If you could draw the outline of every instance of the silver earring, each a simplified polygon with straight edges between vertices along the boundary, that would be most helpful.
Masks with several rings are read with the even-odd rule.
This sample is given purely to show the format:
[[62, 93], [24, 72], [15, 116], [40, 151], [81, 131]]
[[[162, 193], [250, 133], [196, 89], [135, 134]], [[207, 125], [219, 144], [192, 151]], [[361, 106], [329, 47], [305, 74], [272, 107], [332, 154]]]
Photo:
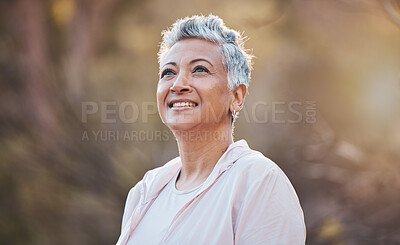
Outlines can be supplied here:
[[238, 113], [235, 109], [232, 113], [232, 117], [234, 118], [235, 121], [239, 116], [239, 111]]

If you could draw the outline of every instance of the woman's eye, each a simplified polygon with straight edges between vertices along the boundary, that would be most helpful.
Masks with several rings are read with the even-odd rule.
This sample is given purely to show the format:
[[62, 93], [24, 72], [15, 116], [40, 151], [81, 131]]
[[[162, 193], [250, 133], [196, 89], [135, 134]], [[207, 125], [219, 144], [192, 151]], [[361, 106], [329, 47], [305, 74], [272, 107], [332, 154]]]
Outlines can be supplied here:
[[175, 73], [171, 70], [167, 69], [168, 70], [163, 71], [161, 77], [162, 78], [166, 75], [172, 75]]
[[208, 72], [208, 71], [205, 67], [199, 66], [195, 68], [193, 72], [193, 73], [198, 72]]

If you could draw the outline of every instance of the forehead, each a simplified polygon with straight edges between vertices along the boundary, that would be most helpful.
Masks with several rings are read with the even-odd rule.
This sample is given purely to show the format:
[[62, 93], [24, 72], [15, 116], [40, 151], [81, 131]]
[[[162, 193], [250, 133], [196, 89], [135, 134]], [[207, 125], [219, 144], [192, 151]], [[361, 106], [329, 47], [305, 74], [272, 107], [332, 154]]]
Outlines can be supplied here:
[[186, 39], [179, 41], [172, 46], [167, 53], [163, 58], [160, 65], [162, 66], [167, 63], [172, 62], [178, 63], [200, 58], [204, 58], [208, 60], [214, 64], [218, 64], [218, 63], [222, 64], [222, 56], [221, 47], [216, 44], [206, 40], [194, 38], [195, 39]]

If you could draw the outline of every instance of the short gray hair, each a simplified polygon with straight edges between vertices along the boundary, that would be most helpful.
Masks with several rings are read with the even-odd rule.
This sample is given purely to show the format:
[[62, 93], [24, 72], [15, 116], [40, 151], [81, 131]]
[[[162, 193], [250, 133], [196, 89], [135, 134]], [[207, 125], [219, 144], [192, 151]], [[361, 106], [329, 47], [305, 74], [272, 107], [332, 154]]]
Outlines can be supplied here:
[[162, 40], [158, 54], [158, 61], [160, 65], [163, 58], [174, 44], [183, 39], [198, 38], [213, 42], [221, 46], [223, 59], [223, 63], [227, 72], [228, 86], [230, 90], [241, 84], [249, 85], [251, 75], [253, 55], [249, 54], [247, 50], [244, 48], [244, 44], [246, 37], [242, 37], [240, 33], [225, 26], [223, 20], [217, 16], [212, 15], [210, 14], [209, 16], [197, 15], [190, 17], [186, 17], [182, 19], [178, 19], [169, 29], [162, 31]]

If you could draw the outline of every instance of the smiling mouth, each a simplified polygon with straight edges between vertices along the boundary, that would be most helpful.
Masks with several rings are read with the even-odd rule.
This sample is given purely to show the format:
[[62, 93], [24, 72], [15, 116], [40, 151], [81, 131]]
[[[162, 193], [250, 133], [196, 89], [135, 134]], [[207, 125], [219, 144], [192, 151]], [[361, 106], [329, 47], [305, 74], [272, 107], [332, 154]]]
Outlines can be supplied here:
[[174, 102], [169, 105], [169, 108], [178, 108], [176, 109], [181, 108], [193, 108], [197, 106], [198, 106], [198, 104], [193, 102]]

